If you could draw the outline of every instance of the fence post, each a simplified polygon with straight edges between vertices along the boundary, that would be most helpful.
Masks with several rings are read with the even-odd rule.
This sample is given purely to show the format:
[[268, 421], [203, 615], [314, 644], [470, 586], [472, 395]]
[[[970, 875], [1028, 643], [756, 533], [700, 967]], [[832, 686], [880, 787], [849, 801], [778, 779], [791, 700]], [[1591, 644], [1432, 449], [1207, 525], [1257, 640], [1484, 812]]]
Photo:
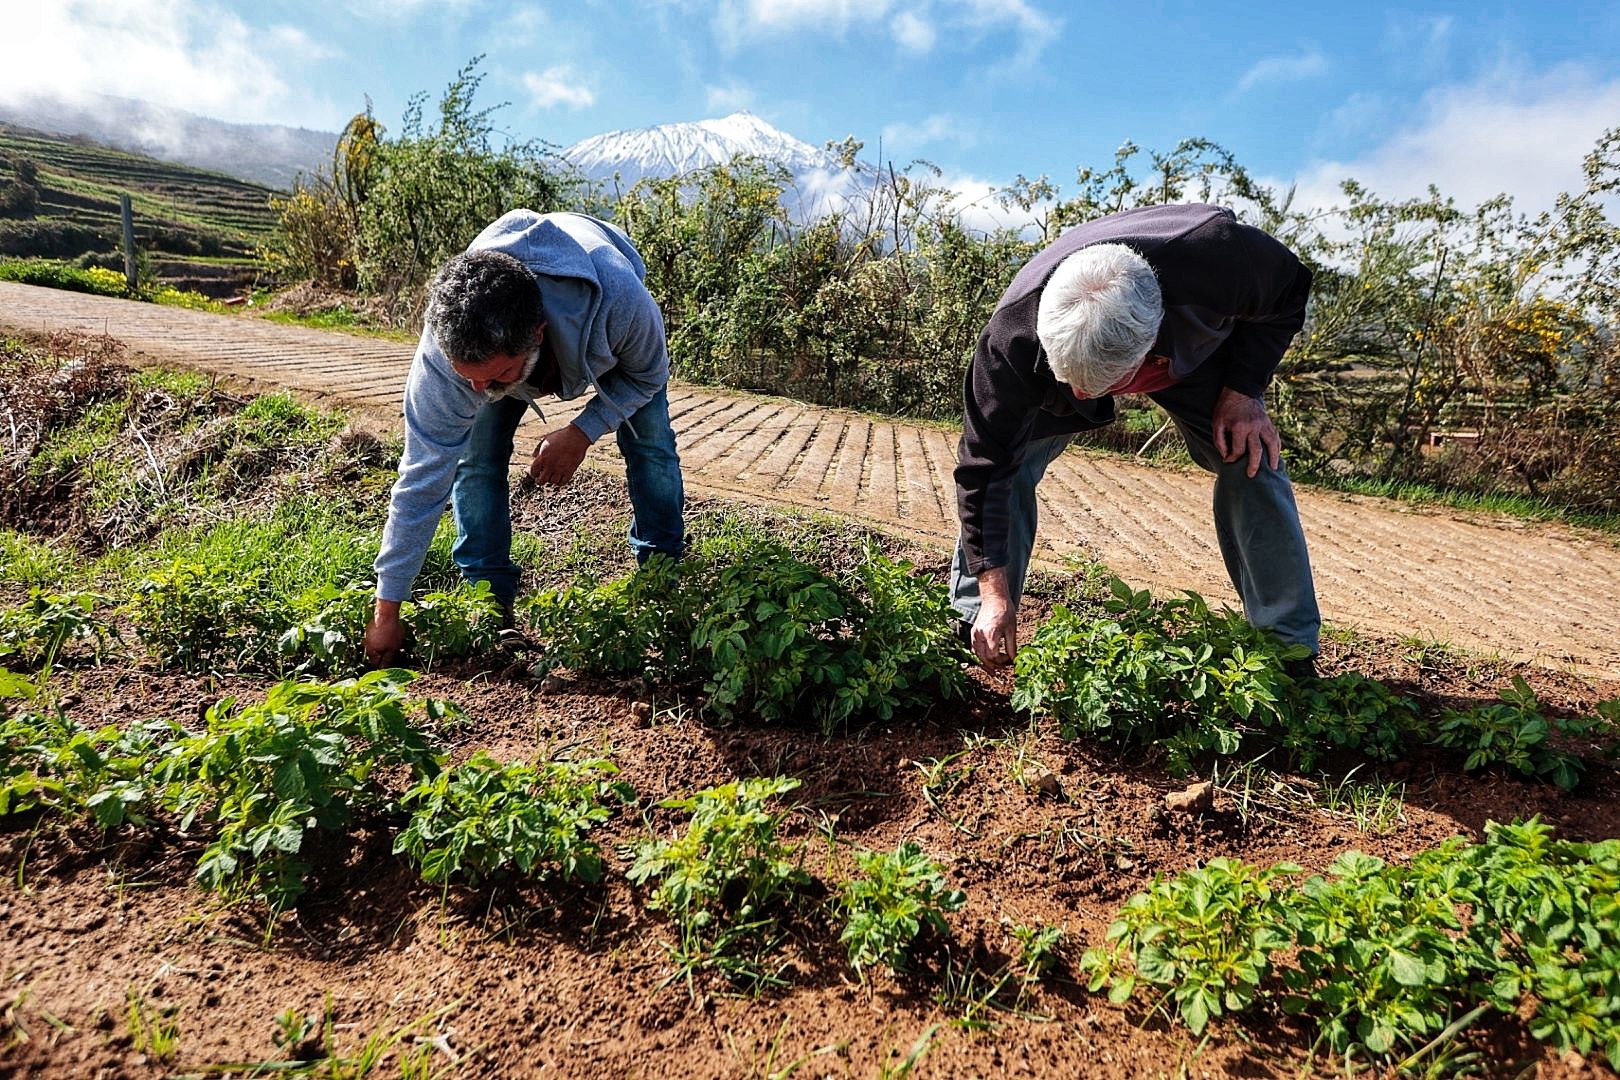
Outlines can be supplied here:
[[126, 193], [120, 196], [125, 277], [128, 288], [132, 292], [137, 288], [137, 275], [131, 197]]

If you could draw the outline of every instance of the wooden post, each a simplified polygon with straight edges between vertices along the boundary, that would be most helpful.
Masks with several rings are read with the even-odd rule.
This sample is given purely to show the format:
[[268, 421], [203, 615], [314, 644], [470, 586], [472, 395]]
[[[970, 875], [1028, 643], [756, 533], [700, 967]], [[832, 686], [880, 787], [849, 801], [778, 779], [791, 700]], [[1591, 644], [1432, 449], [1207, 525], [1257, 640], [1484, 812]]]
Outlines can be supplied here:
[[126, 283], [132, 293], [137, 287], [137, 275], [131, 197], [128, 193], [120, 195], [120, 207], [122, 223], [123, 248]]

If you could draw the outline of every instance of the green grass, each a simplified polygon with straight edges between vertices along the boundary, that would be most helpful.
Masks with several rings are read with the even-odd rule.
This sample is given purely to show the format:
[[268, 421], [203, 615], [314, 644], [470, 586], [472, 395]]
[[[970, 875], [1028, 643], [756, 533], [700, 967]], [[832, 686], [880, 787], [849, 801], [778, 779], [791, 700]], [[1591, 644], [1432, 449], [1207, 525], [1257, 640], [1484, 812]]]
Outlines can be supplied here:
[[0, 528], [0, 582], [24, 586], [59, 587], [88, 582], [89, 576], [83, 562], [71, 551], [49, 541], [39, 539], [8, 528]]
[[319, 497], [304, 497], [285, 502], [266, 519], [230, 518], [206, 527], [177, 529], [164, 533], [152, 547], [129, 557], [116, 552], [103, 559], [97, 569], [114, 577], [126, 579], [152, 567], [183, 558], [207, 565], [233, 566], [245, 573], [262, 567], [268, 572], [272, 590], [284, 596], [296, 596], [308, 590], [369, 580], [380, 535], [381, 505], [376, 520], [368, 521]]
[[85, 461], [114, 442], [124, 425], [128, 412], [128, 402], [124, 397], [92, 403], [72, 424], [53, 432], [30, 463], [30, 473], [35, 476], [49, 476]]
[[341, 308], [305, 313], [257, 310], [249, 312], [255, 317], [275, 323], [350, 334], [406, 343], [415, 342], [420, 335], [417, 331], [367, 323], [364, 316], [349, 309]]
[[27, 259], [0, 259], [0, 279], [19, 283], [113, 297], [127, 298], [131, 295], [123, 276], [117, 272], [98, 268], [80, 269], [63, 262], [47, 259], [31, 258]]
[[1565, 505], [1514, 493], [1478, 493], [1438, 487], [1431, 484], [1368, 478], [1349, 478], [1310, 474], [1295, 477], [1305, 483], [1348, 493], [1366, 495], [1425, 505], [1435, 505], [1464, 510], [1496, 513], [1532, 521], [1555, 521], [1620, 534], [1620, 514], [1576, 510]]

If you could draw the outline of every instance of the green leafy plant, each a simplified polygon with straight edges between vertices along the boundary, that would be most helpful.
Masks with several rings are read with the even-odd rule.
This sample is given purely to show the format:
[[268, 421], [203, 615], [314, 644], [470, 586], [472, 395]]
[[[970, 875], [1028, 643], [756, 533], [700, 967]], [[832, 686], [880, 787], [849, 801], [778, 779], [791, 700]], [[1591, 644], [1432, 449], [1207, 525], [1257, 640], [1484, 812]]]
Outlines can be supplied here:
[[459, 710], [445, 701], [409, 699], [404, 690], [415, 675], [390, 669], [337, 683], [283, 682], [271, 687], [262, 703], [239, 707], [233, 698], [225, 698], [207, 711], [205, 732], [175, 740], [152, 767], [160, 805], [178, 814], [182, 832], [201, 820], [215, 827], [215, 837], [200, 856], [196, 876], [204, 886], [233, 895], [256, 894], [278, 911], [300, 896], [309, 867], [299, 856], [310, 831], [341, 829], [359, 813], [392, 809], [397, 802], [379, 780], [389, 769], [402, 768], [420, 778], [438, 775], [438, 758], [416, 713], [432, 726], [459, 719]]
[[727, 719], [744, 711], [775, 722], [806, 716], [827, 727], [848, 718], [855, 705], [847, 690], [846, 635], [855, 604], [847, 590], [818, 570], [781, 552], [757, 551], [716, 572], [710, 601], [704, 606], [691, 641], [704, 666], [709, 708]]
[[763, 544], [718, 569], [708, 587], [691, 639], [695, 659], [705, 673], [709, 707], [725, 718], [746, 711], [767, 720], [812, 719], [827, 732], [860, 717], [887, 718], [897, 709], [960, 695], [966, 685], [961, 663], [967, 656], [953, 636], [954, 621], [942, 588], [918, 578], [910, 568], [869, 549], [846, 584], [780, 550]]
[[1578, 785], [1585, 765], [1580, 758], [1547, 745], [1551, 726], [1541, 713], [1538, 699], [1522, 676], [1515, 676], [1510, 687], [1500, 692], [1500, 703], [1466, 710], [1444, 709], [1438, 727], [1437, 741], [1441, 746], [1467, 751], [1464, 768], [1470, 771], [1502, 765], [1524, 776], [1548, 779], [1569, 791]]
[[849, 693], [857, 702], [853, 710], [885, 721], [897, 708], [916, 707], [963, 697], [969, 680], [963, 663], [972, 659], [955, 634], [959, 620], [946, 591], [918, 574], [913, 563], [889, 559], [868, 542], [853, 570], [863, 602], [859, 614], [859, 665], [848, 680]]
[[1303, 770], [1317, 767], [1324, 745], [1359, 752], [1380, 760], [1396, 760], [1406, 752], [1408, 741], [1426, 734], [1419, 723], [1416, 702], [1394, 692], [1380, 682], [1356, 672], [1346, 672], [1336, 676], [1310, 680], [1299, 689], [1300, 707], [1293, 712], [1283, 743]]
[[1082, 963], [1094, 992], [1108, 986], [1115, 1001], [1129, 1000], [1139, 986], [1159, 994], [1153, 1008], [1173, 1000], [1183, 1020], [1197, 1032], [1216, 1014], [1241, 1012], [1263, 998], [1277, 997], [1285, 1008], [1317, 1026], [1317, 1045], [1345, 1058], [1393, 1061], [1400, 1070], [1450, 1053], [1444, 1049], [1491, 1009], [1526, 1018], [1531, 1034], [1562, 1052], [1599, 1053], [1620, 1068], [1620, 839], [1588, 844], [1556, 840], [1548, 826], [1535, 820], [1504, 825], [1488, 822], [1481, 844], [1452, 840], [1399, 865], [1350, 851], [1298, 888], [1271, 879], [1299, 872], [1291, 863], [1265, 871], [1219, 859], [1128, 900], [1103, 946], [1089, 950]]
[[1283, 1002], [1290, 1011], [1312, 1014], [1320, 1025], [1319, 1042], [1341, 1056], [1363, 1048], [1375, 1055], [1388, 1055], [1403, 1046], [1411, 1050], [1450, 1024], [1458, 989], [1466, 983], [1467, 960], [1457, 934], [1462, 928], [1443, 877], [1430, 871], [1453, 856], [1454, 846], [1439, 856], [1404, 869], [1355, 851], [1337, 858], [1326, 876], [1311, 877], [1292, 900], [1286, 913], [1299, 948], [1293, 966], [1284, 973], [1284, 983], [1293, 994]]
[[314, 615], [286, 629], [277, 640], [276, 647], [283, 665], [296, 675], [350, 676], [365, 669], [364, 632], [373, 612], [374, 588], [362, 584], [345, 587], [327, 586], [305, 594], [300, 600], [300, 607], [314, 608]]
[[500, 602], [492, 595], [488, 582], [462, 583], [452, 589], [433, 591], [402, 607], [402, 616], [407, 629], [406, 650], [430, 667], [441, 659], [467, 657], [490, 649], [498, 642], [502, 626], [503, 612]]
[[1196, 1033], [1202, 1033], [1212, 1018], [1242, 1011], [1252, 1004], [1271, 971], [1273, 953], [1292, 944], [1280, 890], [1287, 877], [1302, 872], [1299, 866], [1284, 862], [1267, 869], [1222, 857], [1172, 879], [1158, 881], [1147, 891], [1131, 897], [1107, 931], [1106, 945], [1087, 950], [1080, 963], [1093, 993], [1107, 987], [1110, 1000], [1119, 1003], [1129, 1000], [1139, 983], [1161, 992], [1160, 1007], [1169, 1006]]
[[109, 643], [117, 640], [117, 630], [97, 615], [97, 609], [105, 605], [104, 598], [88, 592], [60, 593], [36, 587], [30, 588], [28, 600], [20, 606], [0, 611], [0, 662], [21, 663], [35, 670], [52, 668], [67, 644], [78, 642], [88, 643], [98, 663]]
[[679, 970], [689, 977], [700, 967], [715, 967], [737, 983], [757, 987], [773, 980], [768, 958], [781, 941], [776, 917], [809, 880], [802, 867], [803, 848], [786, 845], [776, 834], [786, 811], [767, 809], [767, 803], [800, 787], [800, 781], [789, 778], [757, 778], [734, 781], [658, 804], [662, 808], [683, 811], [691, 816], [686, 830], [666, 840], [651, 838], [638, 845], [628, 877], [634, 885], [656, 882], [648, 899], [649, 907], [669, 914], [679, 934], [674, 951]]
[[155, 752], [174, 732], [172, 726], [163, 721], [133, 722], [122, 731], [112, 725], [92, 730], [75, 722], [53, 705], [40, 701], [32, 682], [0, 668], [0, 817], [42, 808], [73, 819], [88, 812], [103, 830], [130, 821], [143, 824], [148, 820], [149, 788], [144, 780]]
[[1113, 578], [1107, 618], [1086, 618], [1059, 604], [1016, 659], [1012, 705], [1019, 710], [1054, 715], [1068, 738], [1084, 732], [1124, 741], [1159, 743], [1168, 751], [1172, 771], [1185, 774], [1198, 754], [1233, 755], [1249, 736], [1272, 731], [1274, 739], [1293, 724], [1295, 683], [1282, 669], [1285, 662], [1308, 654], [1303, 646], [1284, 644], [1266, 631], [1250, 627], [1235, 611], [1212, 611], [1197, 593], [1161, 603]]
[[268, 574], [262, 567], [232, 567], [220, 562], [208, 563], [181, 559], [155, 569], [136, 582], [127, 606], [140, 641], [160, 658], [189, 672], [261, 669], [269, 665], [282, 628], [282, 616], [274, 608]]
[[678, 563], [659, 553], [631, 575], [601, 584], [588, 576], [563, 589], [539, 592], [522, 601], [526, 618], [534, 631], [546, 644], [545, 667], [565, 667], [576, 671], [609, 674], [647, 673], [662, 677], [684, 677], [690, 664], [690, 639], [695, 617], [692, 609], [700, 590], [688, 581], [697, 570], [693, 563]]
[[412, 816], [393, 848], [416, 864], [429, 883], [458, 879], [474, 885], [509, 870], [525, 876], [555, 875], [594, 883], [602, 877], [600, 848], [588, 837], [591, 829], [607, 820], [612, 811], [608, 800], [630, 801], [634, 794], [627, 784], [612, 780], [618, 769], [606, 758], [544, 761], [536, 764], [502, 763], [479, 751], [466, 761], [416, 785], [400, 801]]
[[966, 899], [964, 892], [947, 887], [943, 870], [914, 843], [905, 841], [893, 852], [855, 851], [854, 858], [860, 875], [844, 883], [838, 903], [845, 922], [839, 940], [846, 946], [850, 964], [858, 974], [876, 963], [900, 971], [914, 943], [927, 931], [944, 936], [950, 932], [945, 915], [960, 908]]

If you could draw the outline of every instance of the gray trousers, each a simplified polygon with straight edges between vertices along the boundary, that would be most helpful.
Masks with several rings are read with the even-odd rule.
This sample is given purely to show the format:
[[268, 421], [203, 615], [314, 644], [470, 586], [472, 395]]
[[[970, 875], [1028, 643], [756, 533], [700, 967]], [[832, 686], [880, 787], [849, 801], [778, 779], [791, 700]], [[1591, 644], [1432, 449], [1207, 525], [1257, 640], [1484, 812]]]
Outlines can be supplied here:
[[[1169, 412], [1195, 463], [1214, 474], [1213, 514], [1218, 546], [1249, 623], [1274, 630], [1284, 641], [1307, 645], [1315, 655], [1319, 648], [1320, 617], [1305, 539], [1285, 467], [1274, 470], [1263, 460], [1255, 477], [1246, 477], [1247, 459], [1223, 463], [1213, 441], [1212, 413], [1221, 387], [1213, 372], [1198, 371], [1190, 379], [1149, 396]], [[1034, 545], [1038, 518], [1036, 488], [1048, 466], [1075, 436], [1067, 433], [1031, 440], [1010, 494], [1007, 581], [1014, 608], [1019, 603]], [[975, 620], [981, 606], [977, 578], [966, 573], [966, 559], [959, 537], [951, 579], [952, 605], [967, 623]]]

